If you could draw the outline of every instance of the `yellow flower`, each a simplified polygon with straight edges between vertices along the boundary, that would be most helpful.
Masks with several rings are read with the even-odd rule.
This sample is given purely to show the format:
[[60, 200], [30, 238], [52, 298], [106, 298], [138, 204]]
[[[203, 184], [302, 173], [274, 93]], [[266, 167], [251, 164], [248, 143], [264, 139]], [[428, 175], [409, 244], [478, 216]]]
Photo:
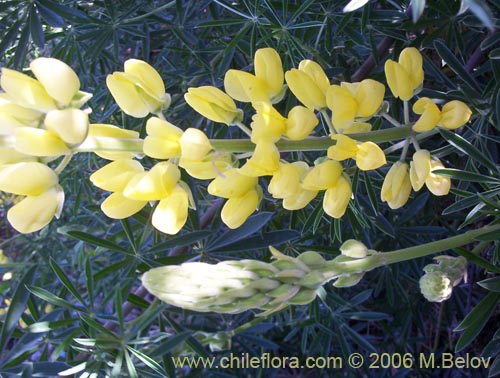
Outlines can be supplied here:
[[407, 102], [422, 85], [424, 76], [422, 55], [420, 53], [416, 48], [405, 48], [401, 53], [398, 62], [387, 60], [385, 64], [385, 71], [387, 82], [394, 96], [400, 98]]
[[343, 173], [339, 178], [334, 186], [327, 189], [325, 192], [323, 200], [323, 208], [326, 213], [334, 218], [340, 218], [344, 215], [350, 200], [352, 193], [351, 183], [348, 177]]
[[30, 63], [30, 67], [34, 75], [43, 86], [49, 95], [56, 100], [60, 107], [67, 107], [80, 89], [80, 82], [78, 77], [74, 71], [65, 63], [57, 59], [41, 57], [34, 60]]
[[292, 140], [302, 140], [309, 136], [313, 130], [318, 124], [318, 120], [314, 112], [306, 107], [300, 106], [295, 106], [289, 111], [288, 115], [288, 119], [286, 121], [286, 130], [284, 135], [288, 138]]
[[200, 160], [190, 161], [183, 158], [178, 165], [185, 169], [190, 176], [201, 180], [212, 179], [226, 171], [234, 167], [237, 161], [231, 153], [225, 152], [219, 152], [213, 151], [206, 155], [203, 159]]
[[274, 172], [268, 186], [268, 190], [274, 198], [284, 198], [289, 197], [297, 193], [301, 190], [300, 181], [302, 174], [306, 172], [308, 168], [307, 163], [299, 161], [297, 162], [280, 164], [278, 170]]
[[120, 192], [115, 192], [110, 194], [101, 204], [101, 209], [106, 216], [113, 219], [123, 219], [131, 216], [135, 214], [141, 210], [147, 203], [147, 201], [135, 200], [130, 199], [126, 197]]
[[62, 189], [58, 184], [35, 196], [28, 196], [9, 209], [7, 216], [9, 222], [18, 232], [25, 233], [29, 233], [37, 231], [43, 228], [51, 221], [54, 216], [59, 217], [64, 201], [64, 193]]
[[43, 85], [38, 81], [26, 75], [11, 69], [2, 68], [0, 81], [0, 85], [10, 99], [21, 106], [43, 112], [47, 112], [57, 108], [56, 102], [54, 100], [47, 92]]
[[466, 104], [458, 100], [454, 100], [449, 102], [444, 105], [441, 111], [441, 118], [438, 125], [447, 129], [452, 130], [456, 129], [462, 126], [468, 122], [472, 113], [470, 109]]
[[[90, 124], [89, 127], [88, 137], [103, 137], [112, 138], [116, 141], [118, 146], [120, 145], [120, 139], [127, 139], [131, 138], [134, 139], [139, 137], [139, 133], [135, 131], [121, 128], [113, 125], [105, 124]], [[108, 160], [131, 159], [135, 156], [135, 153], [125, 152], [117, 152], [99, 151], [94, 152], [99, 156], [103, 158]]]
[[5, 147], [0, 147], [0, 165], [6, 164], [10, 164], [19, 162], [24, 161], [34, 161], [38, 158], [36, 158], [32, 156], [21, 153], [17, 151], [13, 148]]
[[240, 197], [256, 186], [258, 181], [257, 177], [252, 177], [241, 174], [237, 168], [233, 168], [218, 176], [209, 184], [207, 189], [210, 194], [215, 196], [225, 198]]
[[240, 227], [256, 209], [259, 205], [260, 197], [258, 191], [254, 188], [237, 197], [232, 197], [227, 200], [222, 209], [221, 214], [222, 221], [230, 228], [233, 229]]
[[386, 164], [385, 154], [378, 145], [372, 142], [364, 142], [360, 144], [348, 136], [340, 134], [335, 134], [330, 137], [337, 142], [336, 144], [328, 148], [327, 153], [328, 157], [335, 160], [340, 161], [350, 158], [354, 158], [359, 169], [366, 171], [376, 169]]
[[134, 200], [148, 201], [159, 200], [169, 195], [177, 184], [180, 178], [180, 172], [177, 166], [168, 161], [155, 164], [148, 172], [138, 172], [132, 177], [130, 179], [123, 190], [123, 195], [127, 198]]
[[255, 75], [243, 71], [231, 69], [226, 72], [224, 80], [224, 86], [225, 90], [233, 99], [243, 102], [250, 102], [254, 103], [259, 101], [270, 102], [275, 102], [280, 99], [284, 76], [281, 59], [277, 52], [271, 48], [264, 48], [256, 51], [254, 59]]
[[165, 87], [161, 77], [155, 69], [147, 63], [143, 61], [135, 59], [128, 59], [124, 65], [124, 72], [115, 72], [107, 77], [106, 82], [109, 90], [120, 108], [128, 115], [138, 118], [142, 118], [151, 113], [156, 113], [169, 106], [170, 102], [170, 96], [165, 93]]
[[89, 122], [87, 113], [79, 109], [71, 108], [60, 110], [53, 110], [47, 113], [44, 122], [45, 127], [49, 130], [57, 134], [66, 144], [73, 145], [77, 145], [83, 142], [83, 140], [87, 137], [89, 126]]
[[272, 142], [279, 140], [286, 130], [286, 124], [287, 120], [268, 102], [257, 102], [253, 105], [257, 112], [252, 118], [253, 121], [250, 126], [252, 130], [251, 141], [256, 144], [261, 141]]
[[258, 143], [256, 146], [252, 156], [239, 170], [240, 173], [249, 176], [255, 177], [271, 175], [278, 170], [280, 157], [279, 151], [275, 145], [271, 142], [267, 142], [263, 141]]
[[213, 149], [208, 138], [204, 132], [198, 129], [192, 128], [188, 128], [182, 135], [179, 140], [181, 151], [181, 163], [183, 160], [194, 161], [201, 160]]
[[25, 126], [38, 127], [42, 117], [43, 113], [39, 112], [39, 111], [27, 108], [15, 103], [8, 99], [6, 93], [0, 93], [0, 134], [12, 134], [14, 128]]
[[341, 85], [333, 85], [328, 88], [326, 95], [326, 101], [328, 106], [332, 111], [332, 120], [333, 124], [337, 130], [349, 128], [356, 118], [366, 119], [370, 118], [377, 112], [381, 105], [384, 97], [385, 89], [384, 85], [374, 80], [367, 79], [357, 83], [352, 83], [342, 82]]
[[412, 187], [415, 191], [419, 191], [425, 183], [425, 182], [429, 175], [431, 167], [431, 159], [430, 152], [422, 149], [414, 153], [413, 159], [410, 163], [410, 179]]
[[283, 199], [283, 207], [288, 210], [297, 210], [301, 209], [305, 207], [317, 196], [318, 192], [317, 190], [309, 190], [302, 188], [299, 191], [292, 195]]
[[381, 200], [388, 203], [389, 207], [392, 209], [398, 209], [405, 205], [408, 200], [411, 189], [411, 184], [408, 171], [408, 164], [398, 161], [390, 168], [384, 180], [381, 190]]
[[57, 133], [49, 130], [32, 128], [33, 127], [20, 127], [14, 130], [15, 142], [15, 149], [19, 152], [29, 155], [36, 156], [46, 156], [46, 157], [63, 155], [70, 152], [69, 148]]
[[297, 99], [309, 109], [322, 109], [326, 107], [326, 92], [330, 84], [329, 80], [321, 67], [316, 62], [309, 60], [304, 60], [300, 62], [298, 69], [291, 69], [285, 73], [285, 78], [289, 88]]
[[219, 122], [231, 125], [242, 120], [243, 116], [242, 111], [237, 108], [232, 98], [218, 88], [211, 86], [203, 86], [196, 88], [189, 88], [187, 93], [184, 96], [187, 103], [197, 112], [203, 116], [215, 122]]
[[186, 192], [180, 185], [176, 185], [171, 191], [166, 198], [161, 199], [153, 212], [152, 221], [153, 226], [158, 230], [167, 234], [173, 235], [178, 233], [182, 228], [186, 222], [188, 215], [189, 200]]
[[359, 149], [356, 155], [356, 164], [360, 169], [364, 171], [376, 169], [386, 164], [386, 158], [384, 153], [382, 149], [376, 144], [372, 142], [364, 142], [359, 145]]
[[183, 133], [181, 129], [170, 123], [157, 117], [151, 117], [146, 124], [146, 129], [147, 135], [144, 140], [143, 149], [144, 153], [149, 156], [158, 159], [166, 159], [178, 157], [181, 155], [180, 139]]
[[112, 192], [122, 192], [128, 183], [136, 174], [144, 171], [144, 169], [138, 161], [130, 159], [120, 159], [109, 163], [92, 174], [89, 178], [92, 184], [104, 190]]
[[435, 103], [429, 98], [423, 97], [416, 101], [413, 106], [413, 110], [416, 114], [420, 114], [421, 116], [413, 126], [413, 130], [417, 132], [422, 132], [430, 130], [434, 128], [439, 122], [441, 118], [441, 112]]
[[324, 190], [334, 187], [342, 173], [342, 166], [337, 161], [331, 160], [326, 160], [316, 165], [307, 173], [302, 182], [303, 188], [309, 190], [313, 191]]
[[441, 176], [432, 172], [435, 170], [445, 168], [441, 162], [437, 159], [433, 158], [430, 163], [431, 163], [430, 172], [428, 176], [425, 181], [425, 183], [430, 192], [437, 196], [442, 196], [448, 194], [451, 188], [451, 181], [449, 177]]
[[0, 191], [18, 195], [31, 196], [37, 196], [55, 186], [58, 182], [58, 178], [56, 173], [46, 165], [38, 162], [18, 162], [20, 163], [11, 164], [0, 167]]

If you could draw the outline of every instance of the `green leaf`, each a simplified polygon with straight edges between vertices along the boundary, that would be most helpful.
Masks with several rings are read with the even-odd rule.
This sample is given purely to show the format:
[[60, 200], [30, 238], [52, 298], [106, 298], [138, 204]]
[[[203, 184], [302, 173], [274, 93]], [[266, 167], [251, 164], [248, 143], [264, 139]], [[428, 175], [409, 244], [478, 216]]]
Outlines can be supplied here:
[[470, 262], [471, 262], [485, 269], [490, 272], [500, 273], [500, 268], [493, 265], [488, 261], [480, 256], [475, 254], [464, 248], [455, 248], [454, 251], [458, 254], [464, 257]]
[[412, 19], [414, 23], [416, 23], [423, 13], [425, 8], [426, 2], [426, 0], [411, 0], [410, 7], [411, 7], [412, 15]]
[[151, 358], [145, 354], [127, 345], [127, 350], [129, 351], [150, 368], [156, 372], [164, 376], [167, 376], [166, 372], [162, 368], [158, 363]]
[[45, 21], [47, 24], [53, 27], [58, 28], [63, 28], [65, 25], [64, 19], [54, 12], [44, 6], [38, 1], [37, 0], [36, 5], [36, 6], [41, 16]]
[[129, 354], [127, 350], [124, 350], [124, 354], [127, 368], [129, 378], [138, 378], [138, 375], [136, 370], [135, 365], [131, 359]]
[[369, 0], [352, 0], [343, 8], [343, 12], [346, 13], [354, 11], [364, 6], [368, 3]]
[[128, 250], [108, 240], [100, 238], [88, 233], [81, 231], [69, 230], [71, 231], [66, 231], [66, 234], [76, 239], [81, 240], [90, 244], [108, 249], [127, 253], [131, 253]]
[[6, 350], [6, 345], [15, 329], [18, 322], [26, 308], [26, 305], [30, 294], [26, 287], [34, 282], [36, 266], [32, 266], [23, 276], [19, 282], [14, 292], [1, 329], [0, 336], [0, 351]]
[[469, 9], [485, 26], [491, 30], [495, 30], [495, 23], [491, 11], [487, 5], [485, 1], [471, 0], [462, 0], [461, 9]]
[[441, 135], [452, 145], [462, 152], [469, 156], [473, 159], [482, 164], [494, 172], [498, 172], [498, 168], [495, 163], [463, 137], [452, 132], [446, 129], [440, 128], [438, 130]]
[[457, 343], [455, 347], [455, 352], [458, 353], [470, 344], [474, 340], [484, 327], [495, 309], [500, 298], [500, 293], [492, 292], [484, 297], [481, 301], [464, 319], [455, 329], [454, 331], [464, 331]]
[[191, 245], [202, 240], [206, 238], [213, 233], [209, 231], [193, 231], [183, 235], [172, 237], [165, 241], [156, 244], [143, 253], [148, 254], [162, 252], [166, 252], [169, 248]]
[[157, 348], [153, 350], [149, 353], [150, 357], [154, 358], [159, 357], [165, 353], [169, 352], [176, 348], [184, 342], [191, 337], [192, 333], [191, 331], [183, 331], [169, 337], [166, 341], [162, 342]]
[[449, 169], [438, 169], [431, 171], [434, 173], [443, 176], [445, 176], [460, 180], [481, 183], [487, 183], [500, 184], [500, 180], [494, 177], [482, 175], [477, 173], [464, 171], [463, 170], [455, 169], [447, 168]]
[[53, 258], [49, 258], [49, 264], [55, 274], [68, 291], [84, 306], [85, 306], [85, 302], [84, 300], [73, 285], [66, 274], [64, 272], [57, 264]]
[[300, 232], [293, 230], [277, 230], [264, 233], [251, 237], [245, 239], [219, 248], [206, 248], [207, 252], [244, 252], [259, 249], [266, 248], [272, 245], [278, 245], [292, 240], [297, 239], [301, 236]]
[[496, 276], [498, 277], [494, 277], [477, 282], [477, 284], [490, 291], [495, 292], [500, 292], [500, 276]]
[[59, 297], [47, 290], [42, 288], [33, 286], [27, 285], [27, 289], [36, 296], [54, 305], [66, 308], [75, 311], [79, 312], [86, 311], [86, 309], [82, 307], [79, 307], [73, 304], [66, 300]]
[[45, 44], [45, 38], [43, 29], [37, 12], [36, 8], [34, 4], [30, 7], [29, 18], [30, 32], [33, 42], [41, 49], [43, 49]]

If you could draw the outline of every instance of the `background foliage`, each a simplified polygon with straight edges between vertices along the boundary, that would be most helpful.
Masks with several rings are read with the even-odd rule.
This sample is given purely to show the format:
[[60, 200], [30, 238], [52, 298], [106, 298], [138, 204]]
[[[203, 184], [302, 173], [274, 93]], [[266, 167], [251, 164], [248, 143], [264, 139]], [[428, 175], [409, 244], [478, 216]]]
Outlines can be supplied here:
[[[221, 87], [224, 74], [229, 68], [250, 70], [255, 50], [270, 45], [280, 53], [286, 70], [308, 57], [320, 63], [334, 83], [359, 80], [368, 77], [384, 81], [383, 61], [396, 58], [404, 46], [417, 46], [423, 53], [427, 97], [465, 100], [474, 111], [473, 121], [457, 133], [442, 132], [425, 145], [446, 164], [453, 179], [452, 195], [439, 199], [421, 191], [402, 209], [392, 212], [378, 197], [385, 170], [368, 175], [358, 171], [353, 182], [356, 199], [340, 222], [324, 216], [319, 198], [302, 211], [286, 212], [268, 194], [260, 210], [241, 228], [230, 232], [219, 220], [220, 203], [206, 193], [206, 183], [190, 182], [199, 210], [191, 213], [186, 227], [179, 236], [167, 237], [152, 229], [147, 208], [129, 220], [116, 221], [106, 218], [99, 210], [102, 193], [91, 186], [87, 177], [105, 162], [88, 154], [76, 157], [60, 178], [67, 194], [63, 216], [35, 235], [18, 235], [10, 228], [4, 216], [13, 198], [3, 197], [0, 207], [0, 247], [8, 259], [1, 267], [0, 297], [1, 301], [0, 375], [52, 376], [63, 370], [83, 376], [221, 376], [331, 376], [339, 371], [275, 371], [175, 369], [170, 357], [181, 355], [220, 356], [245, 352], [258, 356], [265, 352], [286, 356], [347, 356], [352, 352], [438, 353], [450, 352], [495, 358], [500, 351], [499, 314], [496, 304], [500, 298], [500, 251], [497, 234], [475, 245], [473, 249], [456, 249], [449, 254], [461, 254], [469, 258], [468, 282], [456, 288], [451, 299], [439, 305], [426, 302], [418, 290], [418, 280], [430, 257], [372, 271], [352, 289], [325, 287], [326, 297], [307, 306], [290, 308], [245, 330], [254, 317], [251, 312], [233, 316], [187, 312], [156, 301], [139, 288], [139, 274], [154, 266], [179, 263], [195, 258], [210, 262], [228, 259], [253, 258], [269, 260], [267, 245], [272, 244], [292, 255], [312, 248], [333, 259], [342, 241], [356, 237], [371, 248], [386, 251], [424, 243], [478, 227], [499, 218], [500, 204], [499, 134], [500, 128], [500, 64], [499, 3], [493, 0], [431, 1], [370, 1], [352, 1], [353, 12], [344, 12], [347, 1], [194, 1], [84, 1], [31, 0], [0, 3], [0, 66], [21, 69], [37, 56], [52, 56], [67, 62], [80, 76], [83, 90], [94, 93], [91, 103], [93, 123], [110, 123], [145, 133], [145, 122], [122, 115], [104, 85], [106, 74], [122, 69], [124, 60], [131, 57], [146, 60], [160, 72], [173, 99], [166, 118], [183, 128], [199, 127], [215, 138], [239, 137], [238, 132], [200, 118], [184, 103], [182, 95], [188, 87], [208, 84]], [[376, 376], [490, 376], [500, 372], [500, 357], [488, 371], [378, 369]], [[212, 352], [197, 339], [195, 332], [235, 331], [230, 351]], [[315, 154], [300, 157], [312, 162]], [[358, 374], [374, 374], [366, 368]], [[461, 321], [460, 333], [454, 331]]]

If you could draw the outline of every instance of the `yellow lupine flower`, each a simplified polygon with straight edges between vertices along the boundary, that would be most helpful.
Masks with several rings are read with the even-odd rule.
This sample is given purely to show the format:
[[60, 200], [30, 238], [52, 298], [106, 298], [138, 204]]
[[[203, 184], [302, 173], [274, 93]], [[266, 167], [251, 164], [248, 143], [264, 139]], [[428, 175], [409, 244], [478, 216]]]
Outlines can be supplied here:
[[426, 180], [429, 175], [431, 167], [431, 160], [430, 151], [422, 149], [415, 152], [412, 160], [410, 163], [410, 179], [412, 187], [415, 191], [419, 191], [424, 185]]
[[449, 177], [443, 176], [433, 173], [434, 170], [441, 169], [445, 168], [441, 162], [434, 158], [431, 161], [430, 173], [429, 174], [425, 181], [425, 183], [430, 192], [437, 196], [442, 196], [448, 194], [451, 188], [451, 181]]
[[326, 107], [326, 92], [330, 84], [328, 79], [322, 68], [317, 63], [310, 60], [302, 60], [298, 69], [291, 69], [285, 73], [285, 79], [289, 88], [296, 98], [309, 109], [322, 109]]
[[385, 71], [387, 82], [394, 96], [400, 98], [405, 101], [408, 101], [413, 95], [416, 90], [422, 86], [424, 76], [422, 55], [420, 53], [416, 48], [405, 48], [401, 53], [398, 62], [387, 60], [385, 64]]
[[227, 200], [222, 209], [221, 214], [221, 219], [229, 228], [234, 229], [240, 227], [256, 209], [259, 205], [260, 197], [258, 191], [254, 188], [237, 197], [232, 197]]
[[133, 176], [144, 171], [144, 169], [138, 161], [130, 159], [120, 159], [109, 163], [92, 174], [89, 178], [93, 185], [94, 185], [101, 189], [112, 192], [122, 192]]
[[[134, 139], [139, 137], [139, 133], [135, 131], [121, 128], [113, 125], [105, 124], [90, 124], [89, 127], [88, 137], [106, 137], [115, 139], [119, 144], [121, 139], [125, 139], [132, 138]], [[126, 152], [117, 152], [99, 151], [94, 152], [99, 156], [105, 159], [110, 160], [128, 159], [132, 159], [135, 155], [134, 153]]]
[[128, 115], [138, 118], [142, 118], [151, 113], [159, 112], [163, 108], [168, 107], [170, 100], [170, 96], [165, 93], [165, 87], [163, 81], [157, 71], [147, 63], [143, 61], [135, 59], [128, 59], [124, 65], [124, 72], [116, 72], [107, 76], [106, 81], [108, 88], [119, 107]]
[[368, 141], [360, 144], [355, 158], [356, 160], [356, 164], [360, 169], [364, 171], [376, 169], [386, 164], [386, 158], [384, 153], [382, 149], [376, 144], [372, 142]]
[[181, 151], [181, 161], [183, 160], [194, 161], [201, 160], [213, 149], [208, 138], [204, 132], [198, 129], [192, 128], [188, 128], [182, 135], [179, 140]]
[[126, 197], [120, 192], [115, 192], [110, 194], [101, 204], [101, 209], [106, 216], [113, 219], [123, 219], [131, 216], [135, 214], [141, 210], [146, 205], [148, 201], [143, 201], [130, 199]]
[[64, 192], [60, 186], [56, 185], [41, 193], [35, 196], [27, 196], [7, 211], [7, 218], [9, 222], [18, 232], [25, 233], [29, 233], [37, 231], [43, 228], [51, 221], [54, 216], [58, 217], [62, 208], [64, 200]]
[[310, 190], [302, 188], [294, 194], [283, 199], [283, 207], [288, 210], [299, 210], [305, 207], [317, 196], [318, 192], [317, 190]]
[[147, 135], [144, 140], [143, 149], [144, 153], [149, 156], [158, 159], [167, 159], [181, 156], [180, 139], [183, 133], [181, 129], [170, 123], [157, 117], [151, 117], [146, 124], [146, 129]]
[[203, 159], [192, 161], [185, 159], [181, 159], [179, 166], [185, 169], [190, 176], [201, 180], [212, 179], [219, 175], [223, 175], [224, 172], [234, 167], [237, 161], [231, 153], [225, 152], [219, 152], [213, 151], [206, 155]]
[[189, 200], [186, 192], [180, 185], [176, 185], [171, 191], [166, 198], [161, 199], [152, 214], [152, 223], [155, 228], [160, 231], [170, 235], [177, 234], [182, 228], [186, 222], [188, 215]]
[[83, 142], [83, 140], [87, 137], [89, 126], [88, 114], [80, 109], [68, 108], [69, 109], [57, 110], [53, 110], [47, 113], [44, 122], [45, 127], [49, 130], [57, 134], [66, 144], [73, 145], [77, 145]]
[[30, 67], [34, 75], [43, 86], [49, 95], [59, 103], [61, 107], [68, 106], [80, 89], [80, 82], [78, 77], [74, 71], [65, 63], [57, 59], [51, 58], [41, 57], [34, 60], [30, 63]]
[[413, 130], [417, 132], [422, 132], [430, 130], [434, 128], [439, 122], [441, 118], [441, 112], [435, 103], [429, 98], [423, 97], [416, 101], [413, 106], [413, 110], [416, 114], [420, 114], [421, 116], [413, 126]]
[[13, 128], [17, 127], [26, 126], [37, 127], [43, 114], [37, 110], [26, 108], [10, 100], [6, 93], [0, 93], [0, 115], [1, 119], [0, 128], [0, 133], [10, 134]]
[[57, 108], [56, 102], [54, 100], [48, 93], [42, 84], [38, 81], [26, 75], [11, 69], [2, 68], [0, 80], [0, 85], [10, 99], [21, 106], [43, 112], [47, 112]]
[[332, 111], [332, 122], [336, 129], [339, 130], [349, 126], [353, 122], [356, 115], [357, 107], [357, 103], [354, 97], [346, 87], [342, 87], [338, 85], [332, 85], [327, 91], [326, 101], [328, 106]]
[[334, 218], [340, 218], [344, 215], [350, 200], [352, 193], [351, 183], [349, 178], [346, 175], [342, 174], [339, 178], [336, 183], [333, 187], [327, 189], [324, 194], [323, 203], [323, 208], [326, 213]]
[[159, 200], [169, 195], [180, 179], [180, 172], [177, 166], [168, 161], [166, 161], [155, 164], [149, 171], [136, 173], [128, 182], [123, 190], [123, 195], [129, 199], [146, 201]]
[[224, 79], [224, 88], [227, 94], [234, 99], [241, 102], [247, 102], [270, 101], [268, 89], [265, 81], [250, 73], [233, 69], [231, 69], [226, 72]]
[[21, 153], [17, 151], [13, 148], [5, 147], [0, 147], [0, 165], [7, 164], [15, 163], [23, 161], [34, 161], [38, 158], [32, 156]]
[[303, 179], [302, 184], [304, 189], [315, 191], [320, 190], [325, 190], [334, 186], [342, 173], [342, 168], [341, 164], [336, 161], [328, 159], [316, 165], [307, 173]]
[[257, 112], [252, 118], [253, 122], [250, 124], [252, 130], [251, 141], [256, 144], [261, 141], [272, 142], [279, 140], [286, 130], [286, 124], [287, 120], [268, 102], [257, 102], [253, 105]]
[[13, 164], [5, 165], [0, 167], [0, 191], [18, 195], [33, 196], [37, 196], [45, 192], [58, 183], [58, 177], [56, 173], [46, 165], [39, 162], [21, 162]]
[[255, 76], [265, 82], [268, 90], [268, 95], [270, 100], [279, 95], [282, 89], [284, 81], [284, 74], [281, 59], [277, 51], [272, 48], [261, 48], [256, 51], [254, 58], [254, 64]]
[[219, 122], [231, 125], [242, 120], [243, 116], [241, 110], [237, 108], [235, 103], [231, 97], [216, 87], [210, 86], [204, 86], [196, 88], [189, 88], [187, 93], [184, 96], [186, 102], [197, 112], [203, 116], [215, 122]]
[[381, 200], [388, 203], [388, 204], [391, 209], [398, 209], [405, 205], [408, 200], [411, 189], [411, 184], [408, 171], [408, 164], [398, 161], [392, 165], [385, 177], [381, 190]]
[[302, 140], [308, 137], [319, 122], [318, 119], [313, 111], [305, 107], [301, 106], [294, 106], [289, 112], [287, 116], [286, 125], [286, 130], [284, 135], [291, 140]]
[[239, 170], [240, 173], [249, 176], [255, 177], [271, 175], [279, 169], [280, 154], [278, 148], [271, 142], [261, 141], [256, 146], [252, 156]]
[[349, 135], [352, 134], [368, 132], [371, 130], [372, 126], [370, 123], [364, 122], [360, 122], [356, 121], [351, 123], [351, 124], [347, 126], [347, 124], [343, 129], [343, 134]]
[[229, 170], [222, 173], [224, 174], [218, 176], [208, 185], [207, 189], [210, 194], [219, 197], [225, 198], [240, 197], [256, 186], [258, 181], [258, 177], [252, 177], [241, 174], [237, 168], [233, 168]]
[[19, 152], [29, 155], [35, 156], [46, 157], [63, 155], [70, 152], [69, 148], [57, 133], [49, 130], [32, 128], [33, 127], [19, 127], [14, 130], [15, 142], [14, 148]]
[[466, 104], [458, 100], [454, 100], [446, 103], [443, 107], [441, 111], [441, 118], [438, 125], [447, 129], [452, 130], [456, 129], [462, 126], [468, 122], [472, 113], [470, 109]]
[[268, 190], [274, 198], [285, 198], [293, 195], [297, 193], [301, 190], [300, 181], [302, 175], [307, 171], [308, 167], [307, 163], [300, 161], [297, 162], [280, 164], [279, 169], [275, 172], [273, 174], [268, 186]]
[[329, 147], [327, 151], [327, 156], [332, 159], [337, 161], [341, 161], [345, 160], [349, 158], [355, 158], [359, 150], [357, 142], [353, 139], [345, 135], [339, 134], [331, 134], [331, 139], [336, 141], [335, 145]]

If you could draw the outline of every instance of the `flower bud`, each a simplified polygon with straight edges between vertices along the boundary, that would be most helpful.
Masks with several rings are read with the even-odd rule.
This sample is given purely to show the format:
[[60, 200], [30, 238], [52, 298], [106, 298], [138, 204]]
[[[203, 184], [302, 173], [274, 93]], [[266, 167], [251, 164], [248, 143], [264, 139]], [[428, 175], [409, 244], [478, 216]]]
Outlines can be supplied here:
[[325, 190], [334, 187], [342, 173], [342, 168], [341, 164], [336, 161], [332, 160], [325, 160], [312, 168], [306, 175], [303, 180], [302, 184], [305, 189], [314, 191], [315, 190]]
[[236, 106], [232, 98], [218, 88], [211, 86], [204, 86], [196, 88], [189, 88], [187, 93], [184, 96], [187, 103], [196, 111], [203, 116], [215, 122], [219, 122], [231, 125], [242, 120], [242, 113]]
[[314, 129], [318, 124], [318, 119], [313, 111], [305, 107], [301, 106], [294, 106], [288, 114], [288, 118], [286, 121], [286, 127], [285, 136], [291, 140], [302, 140], [308, 137]]
[[241, 102], [250, 102], [254, 103], [259, 101], [268, 102], [270, 98], [266, 82], [250, 73], [233, 69], [231, 69], [226, 72], [224, 79], [224, 88], [227, 94], [234, 99]]
[[413, 111], [417, 114], [421, 114], [421, 116], [413, 126], [413, 130], [417, 132], [421, 132], [428, 131], [434, 128], [440, 121], [441, 117], [441, 113], [439, 109], [435, 103], [429, 98], [423, 97], [416, 101], [413, 107]]
[[363, 271], [362, 273], [358, 273], [346, 274], [342, 275], [335, 280], [333, 284], [334, 287], [341, 288], [353, 287], [359, 283], [363, 277], [365, 273]]
[[182, 130], [169, 122], [168, 122], [157, 117], [151, 117], [146, 124], [146, 129], [147, 135], [144, 140], [143, 149], [144, 153], [149, 156], [158, 159], [166, 159], [178, 157], [181, 155], [180, 139], [183, 134]]
[[443, 272], [436, 271], [434, 272], [426, 273], [420, 278], [419, 283], [420, 289], [422, 294], [428, 301], [433, 302], [442, 302], [450, 298], [452, 293], [453, 287], [452, 283], [449, 277]]
[[449, 177], [443, 176], [433, 173], [434, 170], [441, 169], [445, 168], [441, 162], [433, 157], [430, 162], [431, 166], [430, 168], [430, 172], [425, 181], [425, 183], [430, 192], [437, 196], [442, 196], [448, 194], [451, 188], [451, 181]]
[[368, 248], [361, 242], [357, 240], [353, 239], [348, 239], [350, 240], [345, 241], [340, 247], [341, 254], [352, 258], [363, 258], [367, 256], [368, 254]]
[[352, 192], [351, 183], [349, 179], [346, 175], [341, 175], [334, 186], [327, 189], [325, 192], [323, 200], [323, 208], [326, 213], [334, 218], [340, 218], [344, 215], [348, 205], [351, 198]]
[[255, 76], [265, 82], [268, 90], [268, 95], [270, 99], [279, 95], [282, 89], [284, 81], [284, 76], [281, 58], [275, 49], [269, 48], [261, 48], [256, 51], [254, 59], [254, 64]]
[[201, 160], [213, 149], [208, 138], [204, 132], [198, 129], [192, 128], [188, 128], [182, 135], [179, 140], [181, 151], [181, 160], [185, 159], [191, 161]]
[[389, 207], [392, 209], [398, 209], [405, 205], [408, 200], [411, 189], [411, 184], [408, 171], [408, 164], [398, 161], [390, 168], [384, 180], [381, 191], [381, 200], [388, 203]]
[[188, 195], [184, 189], [179, 185], [176, 185], [169, 193], [166, 197], [160, 200], [153, 213], [152, 218], [152, 223], [155, 228], [160, 231], [170, 235], [175, 235], [180, 231], [186, 222], [188, 215], [188, 210], [189, 204]]
[[215, 196], [224, 198], [241, 197], [257, 185], [257, 177], [252, 177], [241, 174], [237, 168], [233, 168], [216, 177], [208, 186], [207, 189], [209, 193]]
[[408, 101], [413, 95], [416, 90], [421, 87], [423, 81], [424, 73], [422, 68], [423, 62], [422, 56], [416, 48], [406, 48], [401, 52], [398, 63], [388, 59], [385, 64], [385, 71], [387, 82], [394, 96], [400, 98], [405, 101]]
[[356, 164], [360, 169], [364, 171], [376, 169], [386, 164], [386, 158], [384, 153], [382, 149], [376, 144], [372, 142], [365, 142], [360, 144], [358, 150], [356, 154]]
[[311, 110], [316, 109], [322, 109], [326, 107], [326, 92], [330, 84], [328, 79], [322, 68], [317, 63], [310, 60], [303, 60], [299, 65], [299, 69], [291, 69], [285, 73], [285, 78], [289, 88], [297, 99], [308, 108]]
[[419, 191], [425, 183], [426, 180], [429, 175], [431, 167], [431, 161], [430, 152], [427, 150], [422, 150], [422, 149], [414, 153], [413, 159], [410, 163], [410, 179], [412, 186], [415, 191]]
[[221, 212], [221, 219], [229, 228], [234, 229], [240, 227], [256, 209], [258, 207], [260, 200], [260, 196], [256, 189], [252, 189], [241, 195], [243, 196], [229, 198], [224, 205]]
[[68, 109], [58, 110], [53, 110], [48, 113], [45, 118], [44, 123], [47, 129], [57, 134], [66, 144], [73, 145], [77, 145], [83, 142], [83, 140], [87, 137], [89, 126], [89, 122], [87, 113], [79, 109], [69, 108]]
[[444, 105], [441, 111], [441, 118], [438, 125], [450, 130], [454, 130], [462, 126], [468, 122], [472, 113], [470, 109], [466, 104], [458, 100], [454, 100], [449, 102]]

